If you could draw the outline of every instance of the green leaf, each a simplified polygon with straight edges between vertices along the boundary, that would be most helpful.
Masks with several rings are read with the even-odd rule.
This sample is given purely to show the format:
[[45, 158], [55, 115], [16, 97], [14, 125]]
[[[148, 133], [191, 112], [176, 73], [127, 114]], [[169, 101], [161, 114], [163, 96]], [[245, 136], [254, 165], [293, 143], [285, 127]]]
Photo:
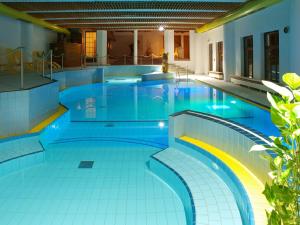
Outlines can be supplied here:
[[300, 77], [295, 73], [287, 73], [282, 76], [282, 78], [283, 82], [287, 84], [290, 88], [294, 90], [299, 88], [300, 86]]
[[300, 129], [298, 129], [294, 131], [293, 134], [293, 135], [298, 137], [299, 135], [300, 137]]
[[296, 101], [300, 102], [300, 91], [298, 90], [293, 90], [293, 94], [296, 100]]
[[267, 93], [267, 98], [270, 103], [272, 107], [279, 111], [279, 109], [277, 105], [277, 101], [276, 103], [275, 98], [273, 98], [273, 95], [268, 92]]
[[280, 94], [281, 96], [285, 98], [289, 101], [292, 101], [294, 97], [293, 94], [288, 88], [284, 87], [283, 87], [272, 82], [263, 80], [262, 83], [269, 88]]
[[286, 125], [292, 123], [287, 119], [289, 118], [287, 118], [278, 111], [272, 108], [271, 111], [271, 119], [274, 124], [280, 128], [286, 126]]
[[292, 112], [293, 112], [296, 118], [300, 118], [300, 104], [293, 104]]
[[278, 156], [274, 159], [274, 163], [277, 168], [280, 168], [282, 164], [282, 158]]

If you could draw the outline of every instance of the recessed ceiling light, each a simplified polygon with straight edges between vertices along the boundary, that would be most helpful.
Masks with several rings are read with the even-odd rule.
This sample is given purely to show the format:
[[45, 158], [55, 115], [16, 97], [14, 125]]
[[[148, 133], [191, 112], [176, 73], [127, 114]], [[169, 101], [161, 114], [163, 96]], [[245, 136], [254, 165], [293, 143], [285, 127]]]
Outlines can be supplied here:
[[159, 26], [158, 30], [160, 31], [164, 31], [165, 29], [163, 26]]

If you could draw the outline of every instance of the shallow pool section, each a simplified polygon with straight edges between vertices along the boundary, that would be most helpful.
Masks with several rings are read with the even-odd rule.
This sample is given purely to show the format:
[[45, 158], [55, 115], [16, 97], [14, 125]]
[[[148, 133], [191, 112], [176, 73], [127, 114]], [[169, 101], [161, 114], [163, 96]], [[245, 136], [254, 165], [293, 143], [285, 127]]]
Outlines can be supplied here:
[[0, 177], [0, 224], [37, 225], [43, 224], [68, 225], [136, 225], [159, 225], [163, 224], [182, 225], [186, 224], [184, 209], [181, 201], [172, 189], [149, 171], [146, 163], [151, 155], [161, 150], [161, 149], [147, 145], [122, 141], [77, 141], [61, 143], [53, 143], [47, 146], [43, 162], [21, 170]]
[[173, 82], [160, 81], [156, 82], [118, 83], [95, 84], [72, 88], [62, 92], [60, 96], [61, 102], [69, 108], [71, 121], [132, 121], [163, 121], [167, 120], [170, 114], [184, 110], [192, 110], [211, 114], [237, 122], [255, 129], [267, 135], [272, 135], [277, 134], [277, 130], [271, 122], [269, 112], [241, 100], [226, 93], [208, 86], [199, 83], [187, 82]]

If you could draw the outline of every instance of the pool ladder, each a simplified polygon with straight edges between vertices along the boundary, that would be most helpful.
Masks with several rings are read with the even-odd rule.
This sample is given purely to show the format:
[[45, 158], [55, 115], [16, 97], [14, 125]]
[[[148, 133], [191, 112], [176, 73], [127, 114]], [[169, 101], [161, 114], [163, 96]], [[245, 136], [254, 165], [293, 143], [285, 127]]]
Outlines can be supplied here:
[[[175, 69], [176, 67], [175, 72], [176, 70], [175, 76], [176, 80], [180, 80], [180, 71], [181, 67], [177, 65], [175, 65]], [[186, 65], [186, 82], [190, 81], [189, 80], [189, 76], [188, 65]]]

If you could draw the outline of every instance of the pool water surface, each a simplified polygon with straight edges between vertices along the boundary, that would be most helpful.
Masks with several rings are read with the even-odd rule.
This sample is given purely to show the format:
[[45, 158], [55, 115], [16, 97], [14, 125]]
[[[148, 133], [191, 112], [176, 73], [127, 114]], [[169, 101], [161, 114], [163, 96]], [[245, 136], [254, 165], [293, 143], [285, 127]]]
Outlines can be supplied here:
[[71, 121], [167, 121], [170, 114], [184, 110], [192, 110], [211, 114], [240, 123], [246, 126], [257, 130], [266, 135], [273, 135], [278, 133], [277, 128], [272, 124], [269, 112], [258, 107], [243, 101], [238, 98], [216, 89], [199, 83], [188, 82], [145, 82], [126, 84], [120, 83], [93, 84], [69, 89], [61, 93], [60, 98], [61, 102], [69, 108], [71, 113]]

